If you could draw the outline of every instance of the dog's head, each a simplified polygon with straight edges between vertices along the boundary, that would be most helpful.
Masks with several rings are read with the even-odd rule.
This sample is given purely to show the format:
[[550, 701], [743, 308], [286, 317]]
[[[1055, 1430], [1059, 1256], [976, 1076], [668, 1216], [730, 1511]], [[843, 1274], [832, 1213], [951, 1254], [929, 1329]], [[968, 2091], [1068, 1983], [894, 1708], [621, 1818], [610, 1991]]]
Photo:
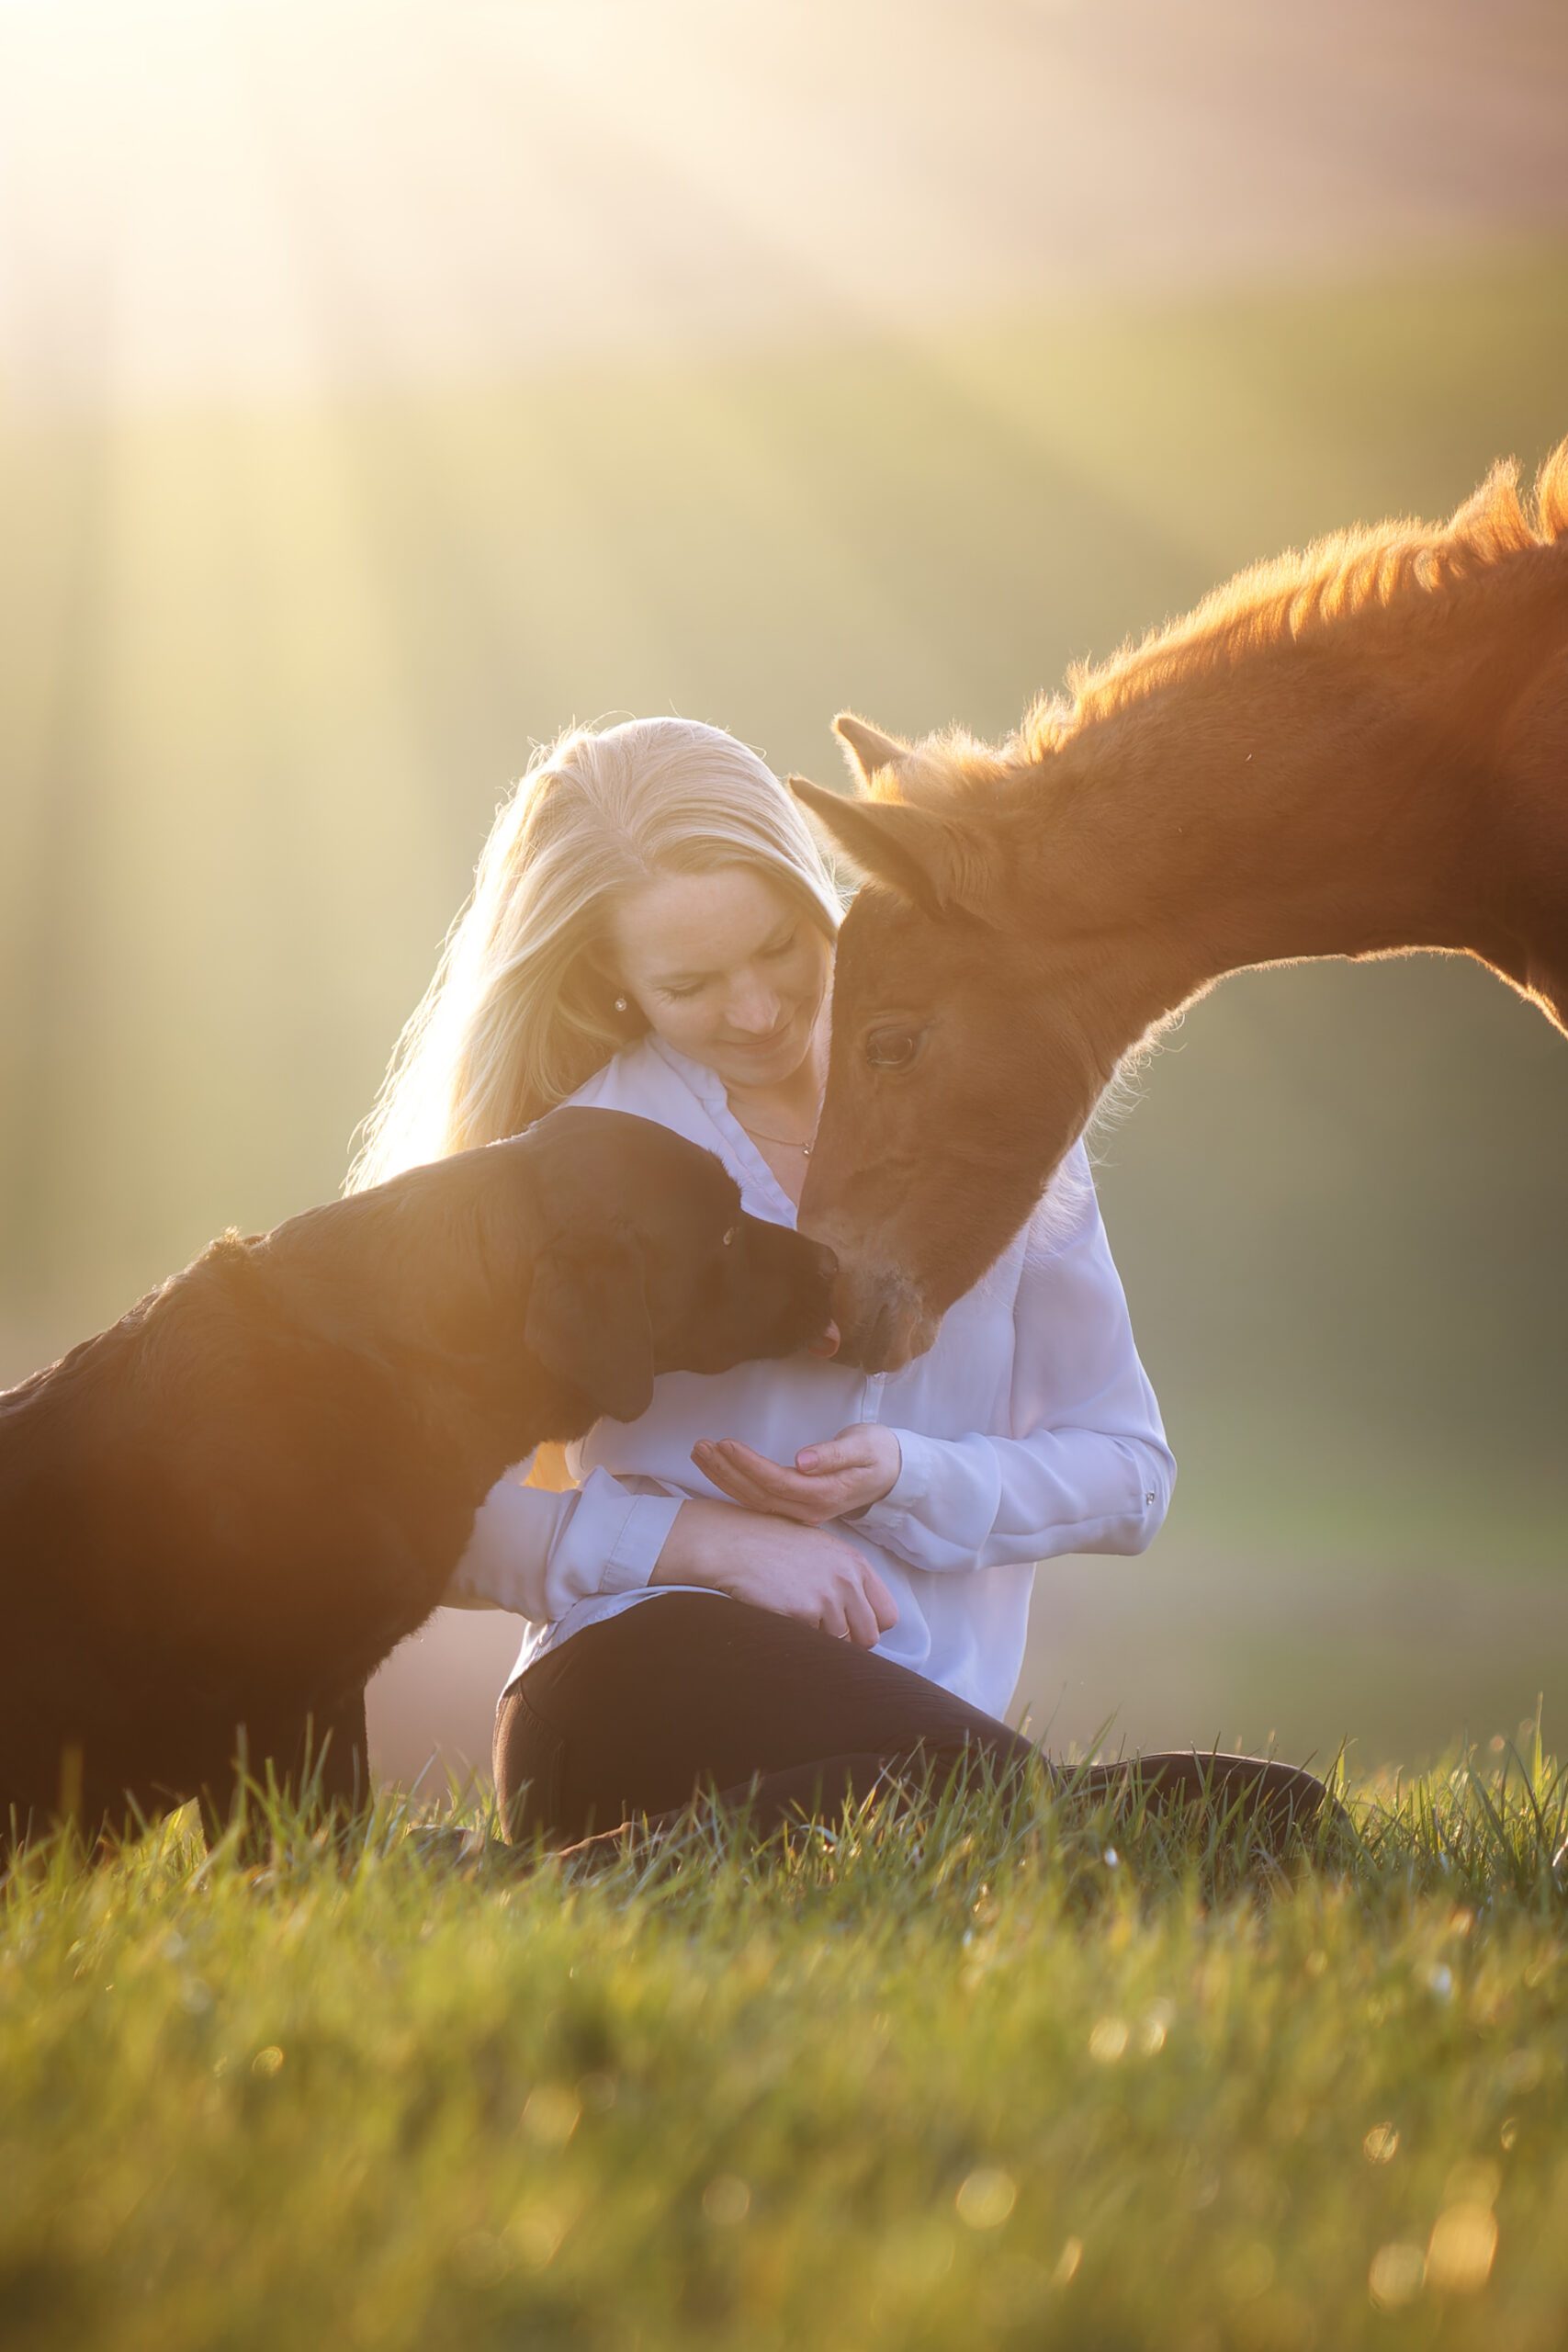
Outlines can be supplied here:
[[545, 1377], [542, 1401], [560, 1422], [548, 1435], [578, 1434], [598, 1416], [630, 1421], [648, 1408], [655, 1375], [667, 1371], [723, 1372], [744, 1361], [832, 1348], [829, 1295], [836, 1261], [821, 1244], [742, 1212], [738, 1187], [714, 1155], [643, 1117], [596, 1109], [561, 1108], [520, 1136], [434, 1162], [279, 1229], [273, 1241], [296, 1233], [333, 1279], [332, 1313], [344, 1330], [361, 1321], [387, 1357], [459, 1374], [470, 1388], [495, 1390], [496, 1375], [524, 1354]]
[[744, 1213], [738, 1187], [716, 1157], [654, 1123], [625, 1114], [572, 1108], [558, 1111], [515, 1142], [489, 1148], [491, 1154], [526, 1154], [536, 1204], [533, 1258], [527, 1270], [526, 1343], [547, 1370], [580, 1391], [597, 1413], [629, 1421], [648, 1408], [656, 1374], [677, 1370], [719, 1374], [746, 1360], [784, 1357], [814, 1345], [831, 1352], [829, 1292], [836, 1266], [829, 1251], [787, 1228]]

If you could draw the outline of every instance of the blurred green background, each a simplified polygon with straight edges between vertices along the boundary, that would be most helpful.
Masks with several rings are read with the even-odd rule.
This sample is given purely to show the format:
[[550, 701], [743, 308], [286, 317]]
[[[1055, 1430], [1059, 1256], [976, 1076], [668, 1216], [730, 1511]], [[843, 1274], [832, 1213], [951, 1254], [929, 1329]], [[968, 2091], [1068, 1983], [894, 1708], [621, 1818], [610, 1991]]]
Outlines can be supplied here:
[[[1450, 508], [1501, 453], [1534, 464], [1568, 427], [1568, 73], [1548, 9], [1357, 12], [1005, 6], [978, 11], [585, 6], [393, 12], [17, 6], [0, 5], [0, 133], [10, 129], [7, 267], [0, 273], [0, 1378], [15, 1377], [106, 1320], [229, 1222], [256, 1229], [335, 1193], [397, 1032], [423, 989], [499, 798], [536, 741], [573, 718], [674, 708], [731, 727], [784, 770], [835, 775], [828, 720], [846, 702], [901, 733], [954, 719], [998, 735], [1065, 666], [1184, 607], [1241, 562], [1358, 517]], [[1427, 961], [1245, 975], [1193, 1012], [1141, 1073], [1138, 1108], [1099, 1139], [1105, 1215], [1182, 1471], [1168, 1530], [1144, 1561], [1056, 1564], [1041, 1577], [1021, 1701], [1055, 1741], [1278, 1740], [1289, 1753], [1423, 1760], [1460, 1733], [1511, 1736], [1543, 1691], [1548, 1738], [1568, 1738], [1568, 1046], [1479, 967]], [[383, 1677], [373, 1720], [385, 1769], [479, 1757], [515, 1626], [446, 1615]]]

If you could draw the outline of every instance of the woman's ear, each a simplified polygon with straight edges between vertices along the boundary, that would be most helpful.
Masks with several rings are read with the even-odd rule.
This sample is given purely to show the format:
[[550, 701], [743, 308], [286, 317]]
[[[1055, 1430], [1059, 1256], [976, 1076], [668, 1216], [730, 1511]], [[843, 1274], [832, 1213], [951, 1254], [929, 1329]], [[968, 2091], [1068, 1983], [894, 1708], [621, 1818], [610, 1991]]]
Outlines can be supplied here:
[[585, 1395], [598, 1415], [626, 1422], [638, 1419], [651, 1402], [654, 1376], [653, 1336], [646, 1299], [640, 1254], [628, 1239], [604, 1239], [574, 1243], [557, 1241], [535, 1261], [525, 1328], [525, 1343], [544, 1366]]
[[611, 1024], [631, 1035], [640, 1033], [648, 1024], [629, 989], [616, 968], [609, 944], [601, 941], [583, 950], [580, 968], [587, 991], [595, 1005], [604, 1007]]

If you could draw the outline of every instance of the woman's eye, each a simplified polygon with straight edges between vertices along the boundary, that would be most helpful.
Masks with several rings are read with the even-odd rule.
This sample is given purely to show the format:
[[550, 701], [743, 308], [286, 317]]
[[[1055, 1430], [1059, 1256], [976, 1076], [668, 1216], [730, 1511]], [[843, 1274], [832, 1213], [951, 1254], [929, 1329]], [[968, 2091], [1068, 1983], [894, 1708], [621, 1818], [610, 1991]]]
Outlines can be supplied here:
[[797, 934], [793, 932], [786, 939], [764, 951], [771, 956], [777, 958], [784, 956], [793, 951], [797, 943]]
[[863, 1049], [864, 1057], [869, 1066], [877, 1069], [895, 1070], [906, 1068], [913, 1061], [923, 1041], [924, 1032], [905, 1028], [874, 1032], [865, 1039]]
[[668, 1001], [680, 1001], [691, 999], [700, 992], [702, 983], [695, 983], [688, 986], [665, 988], [662, 992]]

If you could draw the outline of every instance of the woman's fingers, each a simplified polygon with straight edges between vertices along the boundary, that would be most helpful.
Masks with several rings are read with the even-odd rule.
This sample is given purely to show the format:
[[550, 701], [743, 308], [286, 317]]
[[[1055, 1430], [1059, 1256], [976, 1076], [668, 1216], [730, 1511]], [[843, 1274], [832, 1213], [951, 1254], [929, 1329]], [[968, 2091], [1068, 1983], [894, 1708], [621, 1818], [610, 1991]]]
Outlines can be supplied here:
[[816, 1620], [818, 1629], [838, 1639], [845, 1638], [850, 1634], [843, 1602], [838, 1594], [830, 1592], [823, 1596]]
[[734, 1500], [752, 1509], [766, 1509], [768, 1502], [765, 1490], [755, 1481], [746, 1477], [716, 1455], [705, 1457], [694, 1450], [694, 1460], [711, 1483]]
[[896, 1486], [902, 1471], [902, 1448], [896, 1431], [880, 1423], [859, 1423], [840, 1430], [835, 1437], [799, 1449], [795, 1457], [795, 1468], [817, 1484], [833, 1489], [837, 1496], [837, 1510], [862, 1509], [884, 1498]]
[[710, 1481], [734, 1498], [756, 1507], [758, 1498], [766, 1491], [755, 1478], [748, 1475], [712, 1442], [699, 1440], [691, 1449], [691, 1457], [696, 1466]]
[[699, 1441], [704, 1446], [723, 1453], [742, 1467], [753, 1473], [763, 1473], [779, 1470], [783, 1466], [773, 1458], [762, 1453], [739, 1439], [726, 1438], [716, 1441]]
[[793, 1500], [801, 1498], [811, 1483], [795, 1469], [761, 1453], [739, 1441], [725, 1440], [708, 1449], [718, 1461], [769, 1493], [776, 1493]]
[[720, 1460], [699, 1464], [712, 1484], [732, 1500], [750, 1510], [768, 1515], [794, 1515], [793, 1508], [782, 1498], [758, 1482], [747, 1477]]
[[816, 1478], [863, 1469], [871, 1466], [871, 1450], [864, 1439], [851, 1435], [841, 1435], [836, 1439], [814, 1444], [797, 1452], [794, 1461], [796, 1470]]
[[849, 1637], [860, 1646], [869, 1649], [874, 1648], [881, 1633], [864, 1591], [856, 1584], [846, 1596], [844, 1612]]
[[747, 1449], [701, 1442], [692, 1449], [693, 1459], [705, 1476], [729, 1497], [746, 1507], [792, 1516], [808, 1523], [832, 1514], [833, 1501], [812, 1482]]
[[898, 1622], [898, 1611], [890, 1590], [876, 1570], [867, 1561], [863, 1566], [863, 1585], [868, 1606], [880, 1634], [891, 1631]]

